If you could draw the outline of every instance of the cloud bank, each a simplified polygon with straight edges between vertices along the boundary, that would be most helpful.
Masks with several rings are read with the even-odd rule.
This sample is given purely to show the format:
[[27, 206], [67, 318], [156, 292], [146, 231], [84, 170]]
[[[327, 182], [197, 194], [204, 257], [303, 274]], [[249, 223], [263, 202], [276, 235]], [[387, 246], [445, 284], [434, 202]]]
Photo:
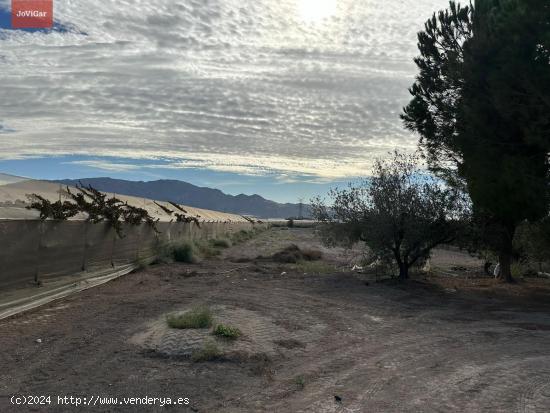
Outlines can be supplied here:
[[[325, 16], [312, 8], [318, 3], [307, 0], [190, 0], [174, 1], [54, 0], [57, 29], [50, 32], [29, 32], [0, 30], [0, 117], [11, 133], [1, 133], [2, 150], [0, 159], [19, 159], [26, 156], [72, 155], [129, 158], [126, 168], [132, 168], [131, 159], [168, 159], [172, 168], [196, 167], [247, 174], [313, 175], [325, 180], [366, 174], [374, 158], [396, 147], [412, 151], [417, 139], [402, 128], [398, 113], [408, 100], [407, 89], [415, 75], [416, 33], [432, 12], [445, 6], [446, 2], [431, 0], [331, 0]], [[102, 169], [118, 166], [105, 160]], [[6, 0], [0, 0], [0, 7], [9, 8]]]

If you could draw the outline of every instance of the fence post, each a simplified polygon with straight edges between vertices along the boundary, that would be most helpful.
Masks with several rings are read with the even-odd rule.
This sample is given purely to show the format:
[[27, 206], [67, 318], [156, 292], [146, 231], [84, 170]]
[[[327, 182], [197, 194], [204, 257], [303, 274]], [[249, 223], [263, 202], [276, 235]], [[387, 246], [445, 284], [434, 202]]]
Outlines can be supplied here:
[[112, 268], [115, 268], [114, 261], [114, 253], [116, 240], [117, 234], [116, 230], [114, 228], [110, 228], [110, 229], [113, 233], [113, 237], [111, 249], [111, 255], [110, 259]]
[[140, 250], [141, 239], [142, 229], [143, 231], [142, 225], [144, 225], [145, 224], [140, 224], [136, 229], [138, 230], [137, 243], [136, 251], [136, 255], [135, 259], [136, 263], [138, 263], [140, 258], [139, 252]]
[[84, 238], [84, 247], [83, 256], [82, 267], [82, 271], [86, 271], [87, 248], [87, 238], [89, 225], [89, 221], [87, 220], [85, 221]]
[[36, 260], [36, 268], [34, 280], [35, 284], [38, 286], [41, 284], [40, 277], [41, 255], [42, 243], [43, 230], [44, 220], [41, 219], [40, 222], [39, 229], [38, 244]]

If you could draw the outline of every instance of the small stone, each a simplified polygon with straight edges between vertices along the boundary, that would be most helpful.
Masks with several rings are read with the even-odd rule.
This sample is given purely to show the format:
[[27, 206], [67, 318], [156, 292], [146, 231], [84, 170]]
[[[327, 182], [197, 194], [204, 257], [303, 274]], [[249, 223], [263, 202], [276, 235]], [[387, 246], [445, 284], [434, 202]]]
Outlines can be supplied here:
[[42, 338], [41, 340], [40, 338], [36, 340], [36, 343], [42, 343]]

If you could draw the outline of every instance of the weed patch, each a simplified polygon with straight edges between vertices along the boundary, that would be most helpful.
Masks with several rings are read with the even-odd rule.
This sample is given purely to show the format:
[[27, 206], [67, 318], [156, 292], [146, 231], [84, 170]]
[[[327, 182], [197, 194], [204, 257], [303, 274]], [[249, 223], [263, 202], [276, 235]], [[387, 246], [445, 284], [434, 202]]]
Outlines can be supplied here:
[[296, 244], [291, 244], [291, 245], [273, 255], [272, 258], [274, 261], [284, 263], [297, 263], [301, 261], [311, 261], [320, 260], [322, 257], [322, 252], [317, 250], [307, 249], [309, 250], [301, 250]]
[[241, 230], [231, 235], [231, 240], [233, 244], [237, 244], [245, 242], [253, 238], [265, 230], [264, 228], [256, 227], [250, 230]]
[[182, 314], [172, 314], [167, 317], [167, 323], [169, 327], [179, 329], [195, 329], [208, 328], [212, 325], [213, 319], [212, 313], [209, 308], [203, 307], [197, 307], [193, 309]]
[[210, 242], [206, 241], [196, 241], [195, 244], [196, 249], [197, 249], [199, 254], [204, 258], [212, 258], [217, 256], [221, 254], [221, 250], [213, 246]]
[[254, 234], [253, 235], [252, 231], [241, 230], [231, 235], [231, 237], [233, 244], [237, 244], [242, 243], [252, 238]]
[[218, 324], [215, 329], [213, 333], [218, 336], [221, 337], [234, 340], [241, 336], [242, 334], [240, 330], [238, 328], [222, 324]]
[[221, 351], [214, 341], [207, 341], [200, 350], [197, 350], [192, 354], [191, 359], [195, 362], [201, 362], [214, 360], [219, 358], [223, 355]]
[[216, 248], [227, 248], [231, 247], [231, 241], [227, 239], [223, 238], [219, 238], [221, 239], [212, 239], [210, 242], [211, 245]]
[[295, 376], [294, 382], [297, 387], [297, 388], [301, 390], [305, 388], [305, 386], [306, 382], [304, 377], [302, 376], [297, 376], [296, 378]]
[[322, 261], [298, 261], [295, 266], [295, 270], [298, 272], [312, 274], [324, 274], [329, 273], [335, 271], [333, 266]]
[[155, 258], [150, 262], [150, 265], [154, 265], [165, 264], [173, 262], [173, 247], [166, 243], [162, 242], [158, 242], [153, 248]]

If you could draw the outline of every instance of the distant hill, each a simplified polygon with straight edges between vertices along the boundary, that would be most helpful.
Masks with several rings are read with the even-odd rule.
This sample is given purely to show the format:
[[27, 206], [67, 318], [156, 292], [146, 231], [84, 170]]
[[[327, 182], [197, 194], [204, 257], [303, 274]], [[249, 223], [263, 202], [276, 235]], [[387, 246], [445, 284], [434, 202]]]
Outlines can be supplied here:
[[[62, 180], [54, 181], [69, 185], [75, 186], [80, 182], [85, 185], [91, 185], [95, 188], [105, 192], [142, 197], [163, 201], [170, 201], [194, 207], [246, 215], [251, 215], [261, 218], [282, 218], [299, 216], [299, 205], [288, 203], [283, 204], [268, 200], [258, 195], [246, 195], [242, 194], [235, 196], [226, 194], [219, 190], [205, 187], [199, 187], [183, 181], [173, 180], [160, 180], [147, 182], [139, 181], [131, 181], [108, 178], [88, 178], [77, 180]], [[304, 216], [307, 212], [307, 207], [304, 207]]]

